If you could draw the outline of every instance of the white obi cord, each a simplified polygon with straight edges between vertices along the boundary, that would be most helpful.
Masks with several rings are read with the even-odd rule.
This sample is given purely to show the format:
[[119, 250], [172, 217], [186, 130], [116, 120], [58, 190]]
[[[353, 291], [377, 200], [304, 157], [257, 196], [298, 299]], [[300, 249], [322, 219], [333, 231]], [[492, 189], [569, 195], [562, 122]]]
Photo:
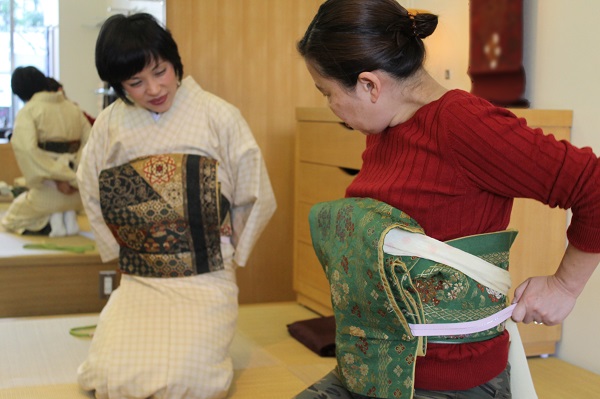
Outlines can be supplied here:
[[[465, 274], [485, 286], [506, 296], [511, 285], [511, 280], [509, 272], [480, 258], [428, 236], [399, 229], [392, 229], [385, 235], [383, 249], [385, 253], [398, 256], [414, 256], [427, 259], [447, 265]], [[421, 324], [417, 325], [409, 324], [413, 335], [419, 336], [459, 335], [476, 333], [497, 326], [511, 316], [514, 305], [486, 318], [469, 322], [455, 323]]]
[[458, 270], [487, 287], [504, 295], [507, 295], [511, 285], [511, 281], [509, 272], [486, 261], [478, 257], [423, 234], [414, 233], [396, 228], [389, 231], [385, 237], [383, 249], [385, 253], [398, 256], [415, 256], [427, 259], [450, 266]]
[[[510, 273], [478, 257], [451, 246], [445, 243], [422, 234], [414, 233], [399, 229], [391, 229], [385, 237], [383, 248], [384, 252], [396, 256], [414, 256], [427, 259], [453, 267], [487, 287], [506, 295], [511, 285]], [[516, 303], [487, 318], [464, 323], [408, 324], [414, 336], [431, 336], [464, 334], [483, 331], [499, 324], [506, 320], [506, 328], [509, 332], [510, 337], [509, 362], [511, 366], [511, 386], [512, 396], [516, 398], [537, 399], [537, 395], [534, 387], [523, 346], [517, 326], [513, 321], [509, 320]]]

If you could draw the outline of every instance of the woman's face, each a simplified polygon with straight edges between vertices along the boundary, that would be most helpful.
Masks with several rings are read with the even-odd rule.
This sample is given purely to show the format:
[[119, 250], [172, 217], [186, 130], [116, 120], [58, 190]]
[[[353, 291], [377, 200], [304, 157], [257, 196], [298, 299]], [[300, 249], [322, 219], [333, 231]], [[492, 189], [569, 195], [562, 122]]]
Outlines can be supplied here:
[[172, 105], [179, 83], [178, 78], [171, 63], [161, 59], [157, 59], [149, 64], [141, 71], [130, 78], [122, 82], [122, 86], [132, 101], [138, 105], [156, 113], [162, 113], [168, 111]]
[[353, 89], [349, 90], [333, 79], [323, 77], [313, 65], [308, 61], [306, 61], [307, 68], [312, 77], [316, 87], [328, 99], [328, 104], [333, 113], [341, 119], [345, 124], [354, 129], [366, 134], [374, 134], [381, 133], [388, 125], [377, 121], [376, 110], [370, 99], [369, 94], [358, 85]]

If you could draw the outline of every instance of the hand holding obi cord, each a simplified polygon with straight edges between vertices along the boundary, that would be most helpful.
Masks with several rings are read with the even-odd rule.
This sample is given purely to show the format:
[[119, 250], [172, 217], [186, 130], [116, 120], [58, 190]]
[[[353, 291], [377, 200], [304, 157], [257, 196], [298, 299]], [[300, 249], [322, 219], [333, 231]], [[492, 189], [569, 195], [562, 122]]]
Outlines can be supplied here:
[[[448, 90], [432, 78], [423, 66], [425, 51], [424, 40], [436, 31], [438, 16], [428, 13], [411, 14], [395, 0], [327, 0], [322, 4], [297, 46], [317, 89], [327, 98], [331, 110], [348, 126], [367, 135], [362, 168], [346, 191], [346, 200], [318, 205], [311, 212], [311, 231], [316, 252], [329, 279], [337, 327], [336, 340], [344, 350], [338, 353], [338, 369], [302, 393], [297, 398], [327, 397], [328, 388], [352, 398], [434, 398], [450, 396], [461, 398], [535, 398], [531, 381], [514, 383], [515, 375], [529, 376], [526, 361], [520, 370], [525, 356], [516, 329], [503, 322], [482, 332], [463, 332], [458, 335], [415, 335], [410, 326], [444, 323], [469, 323], [492, 319], [510, 305], [499, 287], [500, 277], [492, 280], [479, 261], [462, 271], [442, 260], [432, 261], [429, 255], [394, 254], [391, 243], [384, 248], [387, 226], [400, 227], [449, 245], [461, 245], [461, 251], [480, 258], [502, 270], [509, 265], [490, 255], [494, 252], [508, 254], [507, 228], [514, 198], [530, 198], [551, 206], [572, 210], [573, 214], [567, 233], [569, 241], [563, 260], [553, 276], [533, 277], [517, 284], [512, 312], [514, 322], [554, 324], [564, 321], [600, 260], [600, 211], [600, 165], [597, 156], [587, 148], [581, 149], [532, 127], [509, 111], [462, 90]], [[499, 250], [482, 251], [491, 241]], [[362, 254], [351, 245], [364, 245]], [[523, 392], [514, 386], [526, 384]], [[373, 223], [379, 217], [385, 224]]]

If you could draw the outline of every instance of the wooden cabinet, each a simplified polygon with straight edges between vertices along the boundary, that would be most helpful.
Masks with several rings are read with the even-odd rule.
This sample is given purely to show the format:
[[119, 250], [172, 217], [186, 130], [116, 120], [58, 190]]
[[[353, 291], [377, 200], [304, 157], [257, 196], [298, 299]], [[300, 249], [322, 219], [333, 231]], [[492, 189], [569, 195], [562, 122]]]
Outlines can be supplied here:
[[[118, 271], [118, 262], [115, 260], [108, 263], [103, 263], [96, 249], [80, 253], [64, 251], [25, 248], [25, 244], [54, 244], [58, 246], [73, 247], [95, 246], [87, 217], [79, 215], [77, 220], [81, 230], [80, 234], [64, 237], [53, 237], [29, 235], [18, 235], [6, 232], [0, 226], [0, 280], [4, 285], [0, 293], [0, 318], [83, 313], [97, 313], [107, 304], [107, 298], [100, 296], [103, 280], [100, 275], [101, 272]], [[0, 204], [0, 218], [8, 207], [8, 203]], [[120, 275], [116, 275], [113, 288], [117, 288]]]
[[362, 164], [361, 156], [366, 140], [363, 134], [346, 128], [327, 108], [297, 108], [297, 121], [295, 184], [294, 268], [294, 287], [298, 302], [324, 315], [332, 314], [328, 282], [312, 247], [308, 221], [308, 214], [312, 205], [318, 202], [337, 199], [344, 196], [345, 190]]
[[12, 186], [16, 178], [22, 175], [20, 171], [19, 167], [17, 163], [10, 143], [5, 139], [0, 139], [0, 181], [3, 181]]
[[[59, 246], [82, 246], [95, 245], [93, 240], [88, 236], [92, 233], [86, 216], [80, 215], [78, 221], [82, 234], [73, 236], [49, 238], [42, 236], [25, 236], [8, 233], [0, 226], [0, 279], [4, 284], [0, 293], [0, 318], [80, 313], [100, 312], [108, 300], [99, 296], [101, 278], [98, 274], [103, 271], [114, 271], [118, 269], [117, 261], [103, 264], [98, 253], [94, 250], [79, 254], [63, 251], [24, 249], [24, 244], [45, 244], [50, 242]], [[0, 180], [12, 185], [21, 174], [10, 143], [5, 140], [0, 140]], [[7, 201], [0, 204], [0, 218], [10, 205]]]
[[[308, 214], [312, 205], [318, 202], [337, 199], [344, 196], [345, 190], [362, 164], [361, 156], [366, 140], [363, 134], [347, 129], [328, 108], [298, 108], [296, 112], [297, 125], [295, 176], [294, 263], [294, 287], [298, 302], [324, 315], [332, 315], [328, 282], [312, 247], [308, 222]], [[566, 211], [551, 208], [532, 200], [516, 199], [509, 227], [519, 230], [519, 234], [511, 252], [511, 274], [513, 289], [530, 276], [552, 274], [560, 261], [566, 245]], [[529, 126], [540, 127], [547, 133], [552, 133], [559, 139], [569, 139], [572, 116], [572, 111], [513, 109], [514, 114], [527, 119]], [[522, 325], [518, 326], [528, 356], [555, 353], [555, 345], [560, 338], [561, 326]]]

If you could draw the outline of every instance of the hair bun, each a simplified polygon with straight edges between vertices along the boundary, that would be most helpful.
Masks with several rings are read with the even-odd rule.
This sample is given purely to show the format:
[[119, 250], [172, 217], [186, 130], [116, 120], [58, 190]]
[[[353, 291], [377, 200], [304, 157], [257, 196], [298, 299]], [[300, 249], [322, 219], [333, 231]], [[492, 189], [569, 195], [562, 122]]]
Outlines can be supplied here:
[[423, 39], [431, 35], [435, 30], [437, 26], [438, 22], [438, 16], [430, 13], [418, 13], [414, 14], [408, 14], [412, 21], [413, 35], [419, 38]]

